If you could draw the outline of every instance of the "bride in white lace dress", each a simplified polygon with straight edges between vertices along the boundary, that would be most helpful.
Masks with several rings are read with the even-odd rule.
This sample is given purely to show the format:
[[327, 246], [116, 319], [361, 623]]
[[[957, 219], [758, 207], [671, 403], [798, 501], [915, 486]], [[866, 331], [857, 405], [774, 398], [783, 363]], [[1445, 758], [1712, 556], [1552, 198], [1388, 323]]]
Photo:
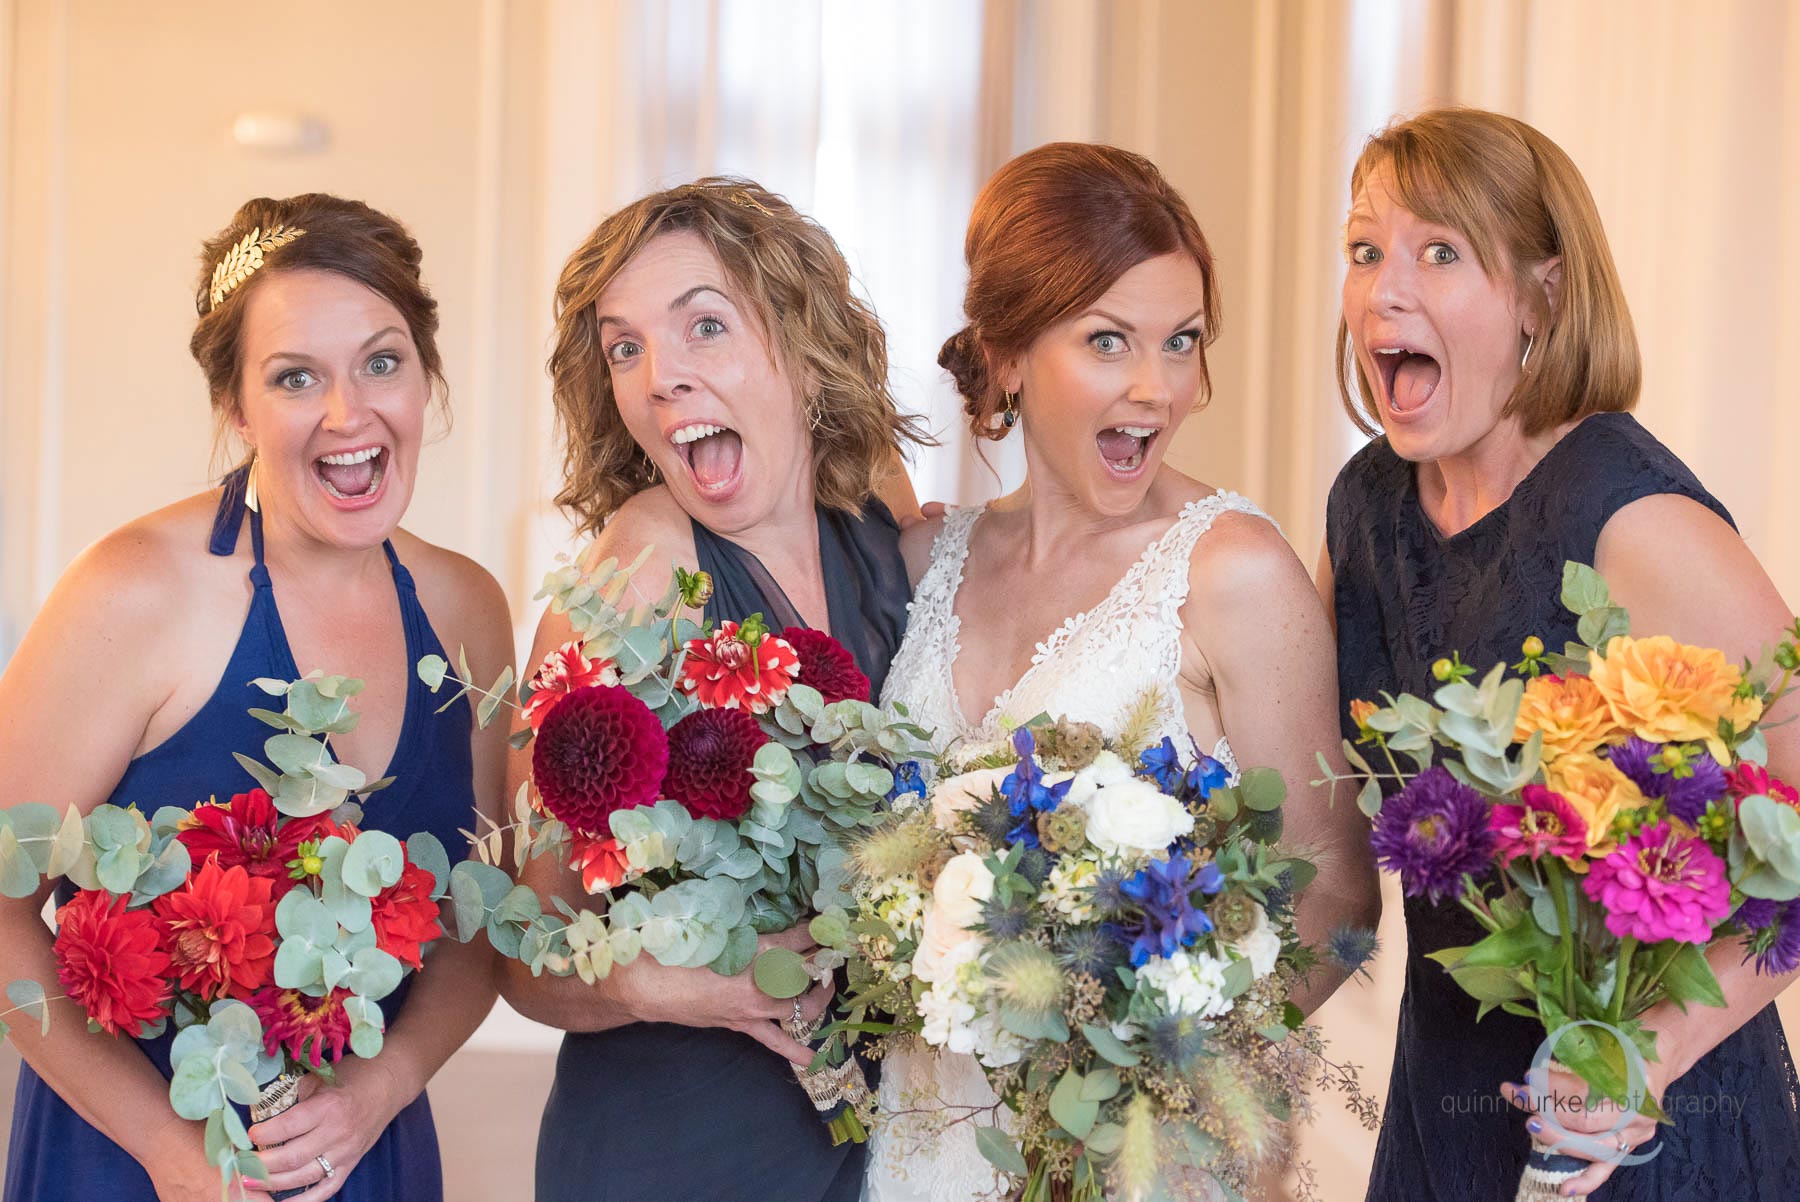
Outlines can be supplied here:
[[[1028, 473], [1022, 488], [986, 507], [955, 510], [902, 536], [916, 588], [905, 641], [894, 662], [882, 699], [903, 702], [938, 746], [1000, 740], [1011, 725], [1045, 713], [1093, 723], [1111, 737], [1151, 709], [1156, 737], [1207, 749], [1234, 773], [1239, 762], [1279, 769], [1290, 784], [1289, 829], [1323, 851], [1320, 874], [1299, 911], [1302, 935], [1312, 941], [1338, 922], [1372, 920], [1379, 906], [1361, 818], [1351, 805], [1331, 811], [1306, 783], [1317, 775], [1313, 752], [1338, 744], [1334, 650], [1326, 613], [1302, 566], [1273, 523], [1243, 496], [1211, 489], [1163, 465], [1169, 443], [1208, 388], [1204, 348], [1217, 324], [1211, 257], [1187, 206], [1146, 159], [1107, 147], [1052, 143], [1003, 166], [978, 199], [968, 238], [970, 326], [948, 342], [939, 361], [954, 374], [977, 435], [1022, 434]], [[974, 1058], [918, 1044], [885, 1060], [879, 1089], [885, 1117], [872, 1142], [868, 1202], [961, 1202], [1004, 1195], [1005, 1183], [976, 1149], [974, 1127], [1007, 1118]], [[1301, 1002], [1317, 1004], [1338, 982], [1320, 973]]]

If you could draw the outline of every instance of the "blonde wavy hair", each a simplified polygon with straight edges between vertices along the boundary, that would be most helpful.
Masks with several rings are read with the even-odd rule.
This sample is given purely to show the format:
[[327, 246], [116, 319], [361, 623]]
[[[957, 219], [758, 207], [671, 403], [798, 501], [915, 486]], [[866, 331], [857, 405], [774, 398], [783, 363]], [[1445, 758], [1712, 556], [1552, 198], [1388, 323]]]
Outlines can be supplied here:
[[617, 404], [598, 326], [597, 300], [626, 264], [660, 233], [691, 231], [710, 248], [789, 377], [814, 389], [804, 400], [811, 434], [815, 497], [820, 504], [853, 512], [860, 510], [907, 443], [928, 445], [919, 417], [901, 414], [889, 388], [886, 338], [876, 315], [851, 289], [848, 265], [830, 234], [783, 198], [746, 179], [711, 177], [646, 196], [607, 217], [569, 259], [560, 275], [555, 298], [555, 341], [548, 365], [565, 452], [563, 485], [555, 501], [578, 518], [583, 533], [595, 533], [626, 500], [656, 482], [656, 469], [628, 431]]

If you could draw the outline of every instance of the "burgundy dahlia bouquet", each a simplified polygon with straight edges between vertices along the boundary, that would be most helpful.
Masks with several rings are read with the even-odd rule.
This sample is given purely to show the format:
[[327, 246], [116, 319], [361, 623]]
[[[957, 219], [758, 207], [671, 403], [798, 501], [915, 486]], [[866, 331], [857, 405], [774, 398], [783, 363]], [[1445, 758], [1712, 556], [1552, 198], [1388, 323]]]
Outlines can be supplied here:
[[73, 1000], [96, 1033], [154, 1039], [172, 1027], [170, 1101], [178, 1116], [205, 1123], [205, 1147], [227, 1188], [265, 1176], [237, 1107], [250, 1107], [253, 1123], [286, 1109], [307, 1073], [329, 1080], [343, 1055], [376, 1056], [383, 1043], [382, 1001], [423, 964], [424, 949], [441, 934], [438, 903], [451, 879], [446, 851], [428, 832], [401, 841], [386, 832], [360, 830], [356, 797], [384, 786], [332, 758], [329, 736], [354, 729], [357, 717], [346, 705], [360, 681], [315, 675], [298, 681], [257, 680], [264, 692], [286, 698], [284, 712], [251, 711], [278, 731], [264, 746], [273, 768], [243, 755], [236, 757], [261, 787], [187, 808], [170, 804], [146, 819], [137, 809], [103, 804], [85, 814], [29, 803], [0, 811], [0, 891], [15, 899], [32, 896], [46, 879], [67, 880], [77, 891], [56, 912], [55, 956], [60, 994], [51, 997], [42, 983], [22, 979], [7, 986], [12, 1013], [27, 1012], [48, 1029], [51, 1000]]
[[[1762, 724], [1800, 667], [1800, 622], [1757, 664], [1733, 665], [1717, 650], [1630, 634], [1628, 618], [1593, 568], [1565, 564], [1563, 604], [1579, 616], [1579, 641], [1552, 655], [1536, 637], [1526, 640], [1517, 665], [1495, 665], [1477, 685], [1457, 655], [1433, 665], [1440, 687], [1430, 702], [1411, 694], [1350, 703], [1360, 737], [1343, 745], [1354, 774], [1328, 780], [1360, 782], [1359, 804], [1374, 822], [1372, 844], [1381, 868], [1398, 874], [1406, 895], [1464, 907], [1484, 932], [1476, 943], [1430, 953], [1480, 1005], [1478, 1018], [1496, 1008], [1541, 1022], [1546, 1032], [1544, 1063], [1532, 1066], [1532, 1094], [1542, 1096], [1549, 1057], [1586, 1082], [1594, 1097], [1667, 1122], [1646, 1084], [1644, 1061], [1657, 1059], [1656, 1036], [1641, 1017], [1660, 1002], [1724, 1006], [1724, 997], [1706, 954], [1716, 944], [1735, 942], [1763, 973], [1784, 974], [1800, 966], [1800, 793], [1768, 772]], [[1545, 1114], [1518, 1197], [1548, 1197], [1587, 1164], [1556, 1149], [1596, 1147]]]
[[[512, 700], [510, 674], [480, 690], [436, 656], [421, 661], [418, 672], [435, 689], [447, 679], [483, 697], [476, 712], [484, 724], [510, 704], [524, 719], [513, 745], [531, 748], [531, 773], [508, 824], [471, 833], [480, 855], [451, 885], [460, 939], [485, 931], [492, 945], [533, 969], [594, 981], [645, 952], [662, 964], [734, 975], [750, 968], [759, 987], [774, 997], [795, 998], [843, 963], [842, 953], [823, 951], [808, 960], [785, 948], [758, 951], [758, 937], [809, 920], [822, 947], [843, 946], [849, 934], [845, 833], [874, 824], [894, 785], [894, 766], [921, 755], [924, 735], [899, 715], [870, 705], [870, 683], [845, 649], [823, 633], [798, 627], [774, 632], [756, 615], [703, 627], [680, 615], [703, 606], [712, 587], [706, 575], [677, 569], [668, 591], [657, 600], [623, 605], [641, 563], [593, 562], [593, 552], [556, 569], [539, 595], [568, 616], [577, 638], [551, 652]], [[869, 1098], [855, 1062], [834, 1041], [800, 1080], [838, 1139], [862, 1139]], [[576, 870], [596, 904], [580, 911], [559, 901], [552, 910], [503, 868], [509, 835], [514, 871], [536, 855], [555, 854]]]

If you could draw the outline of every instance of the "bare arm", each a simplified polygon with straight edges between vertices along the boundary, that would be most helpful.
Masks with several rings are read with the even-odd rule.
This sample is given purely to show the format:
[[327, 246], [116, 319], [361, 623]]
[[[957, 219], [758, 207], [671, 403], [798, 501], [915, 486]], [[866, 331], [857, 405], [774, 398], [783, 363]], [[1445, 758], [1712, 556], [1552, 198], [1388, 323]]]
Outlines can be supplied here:
[[[1301, 939], [1319, 948], [1334, 929], [1347, 925], [1374, 928], [1380, 916], [1380, 896], [1364, 820], [1353, 804], [1330, 805], [1328, 789], [1313, 788], [1319, 751], [1341, 770], [1335, 648], [1327, 617], [1301, 563], [1275, 529], [1257, 518], [1233, 516], [1222, 520], [1196, 550], [1184, 622], [1210, 674], [1222, 725], [1240, 765], [1277, 769], [1288, 786], [1284, 839], [1318, 864], [1318, 876], [1301, 897], [1297, 917]], [[1317, 1008], [1345, 980], [1344, 970], [1324, 963], [1294, 1000], [1308, 1013]]]
[[[501, 963], [501, 992], [515, 1009], [538, 1022], [570, 1031], [593, 1033], [645, 1020], [740, 1030], [797, 1064], [811, 1063], [812, 1051], [782, 1032], [779, 1021], [791, 1014], [793, 1003], [770, 998], [755, 987], [747, 972], [727, 979], [707, 969], [668, 968], [644, 953], [630, 964], [615, 966], [607, 977], [590, 986], [574, 976], [532, 975], [528, 966], [509, 958]], [[647, 545], [654, 549], [633, 583], [648, 596], [656, 596], [667, 583], [677, 559], [662, 548], [682, 544], [683, 531], [672, 515], [623, 511], [603, 533], [594, 553], [629, 562]], [[577, 874], [546, 854], [528, 862], [519, 879], [545, 899], [559, 895], [576, 908], [598, 909], [602, 900], [587, 894]], [[546, 611], [539, 625], [527, 670], [575, 635], [565, 616]], [[507, 762], [507, 797], [530, 777], [530, 749], [512, 751]], [[763, 936], [762, 944], [779, 943], [805, 953], [813, 946], [803, 926], [778, 936]], [[830, 994], [823, 986], [807, 996], [806, 1008], [810, 1016], [821, 1012]]]
[[[1607, 580], [1614, 600], [1629, 611], [1633, 630], [1642, 635], [1666, 634], [1682, 642], [1722, 650], [1729, 660], [1757, 659], [1794, 617], [1745, 541], [1716, 515], [1694, 501], [1673, 494], [1642, 498], [1613, 515], [1601, 533], [1594, 565]], [[1645, 1013], [1643, 1025], [1656, 1032], [1659, 1061], [1649, 1063], [1649, 1087], [1658, 1097], [1709, 1052], [1770, 1003], [1794, 980], [1794, 974], [1772, 978], [1758, 973], [1734, 940], [1717, 947], [1708, 957], [1726, 1000], [1724, 1008], [1691, 1005], [1686, 1013], [1666, 1002]], [[1766, 729], [1770, 770], [1786, 780], [1800, 779], [1800, 724], [1780, 722], [1791, 715], [1777, 712]], [[1605, 1107], [1591, 1113], [1558, 1110], [1568, 1129], [1607, 1132], [1617, 1112]], [[1613, 1173], [1615, 1165], [1596, 1162], [1570, 1183], [1590, 1193]], [[1636, 1145], [1652, 1138], [1655, 1126], [1639, 1116], [1621, 1132]], [[1570, 1079], [1556, 1086], [1560, 1092], [1579, 1093], [1583, 1087]]]
[[[49, 597], [0, 680], [0, 797], [5, 805], [34, 801], [88, 813], [110, 795], [167, 692], [170, 664], [165, 625], [182, 607], [179, 580], [156, 534], [140, 522], [108, 537], [77, 559]], [[89, 1035], [81, 1007], [67, 1000], [51, 1002], [52, 1020], [47, 1035], [34, 1022], [14, 1020], [11, 1038], [28, 1064], [79, 1114], [145, 1167], [164, 1202], [210, 1202], [218, 1197], [218, 1171], [205, 1163], [200, 1124], [179, 1119], [170, 1107], [166, 1083], [146, 1056], [126, 1039]], [[59, 996], [51, 933], [39, 915], [51, 889], [47, 884], [29, 899], [0, 899], [0, 978], [31, 978]]]

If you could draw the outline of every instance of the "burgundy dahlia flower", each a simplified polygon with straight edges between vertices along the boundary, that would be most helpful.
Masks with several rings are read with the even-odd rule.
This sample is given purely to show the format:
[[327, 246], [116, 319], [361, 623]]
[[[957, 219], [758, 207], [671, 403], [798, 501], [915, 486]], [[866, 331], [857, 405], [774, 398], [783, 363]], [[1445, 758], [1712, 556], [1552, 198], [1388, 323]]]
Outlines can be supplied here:
[[655, 803], [669, 760], [668, 738], [656, 716], [644, 703], [621, 686], [595, 685], [566, 694], [544, 717], [533, 745], [532, 775], [546, 811], [575, 830], [594, 837], [610, 834], [609, 817], [613, 811]]

